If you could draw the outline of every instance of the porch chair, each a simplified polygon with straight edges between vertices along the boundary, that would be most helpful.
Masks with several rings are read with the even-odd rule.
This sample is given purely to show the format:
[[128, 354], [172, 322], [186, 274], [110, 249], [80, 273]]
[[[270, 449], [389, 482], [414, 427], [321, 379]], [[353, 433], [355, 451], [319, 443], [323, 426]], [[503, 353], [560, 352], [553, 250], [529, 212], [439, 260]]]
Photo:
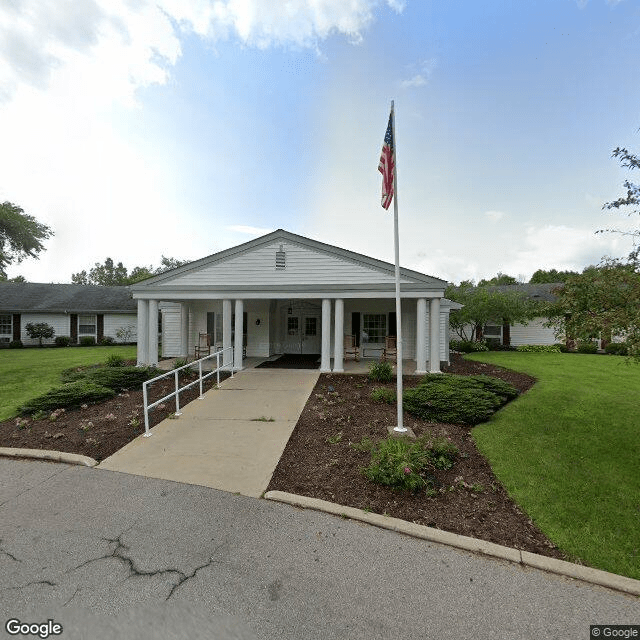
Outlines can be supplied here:
[[391, 359], [397, 359], [397, 336], [385, 336], [385, 345], [382, 356], [384, 360]]
[[194, 355], [195, 359], [198, 359], [206, 355], [210, 355], [211, 351], [211, 347], [210, 338], [209, 334], [205, 333], [199, 333], [198, 341], [196, 345], [195, 344]]
[[356, 362], [360, 361], [359, 360], [359, 348], [356, 344], [356, 340], [355, 335], [345, 335], [344, 338], [344, 350], [343, 348], [345, 358], [350, 355], [353, 355]]

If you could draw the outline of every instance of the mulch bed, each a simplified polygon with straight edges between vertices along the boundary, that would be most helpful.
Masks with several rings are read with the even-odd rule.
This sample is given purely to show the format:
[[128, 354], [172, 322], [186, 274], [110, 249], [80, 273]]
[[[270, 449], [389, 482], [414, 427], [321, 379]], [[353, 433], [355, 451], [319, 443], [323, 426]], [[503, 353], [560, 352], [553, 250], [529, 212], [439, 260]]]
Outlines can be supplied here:
[[[144, 432], [143, 394], [141, 390], [123, 390], [113, 398], [103, 402], [85, 405], [81, 408], [67, 409], [54, 420], [47, 417], [36, 420], [28, 417], [25, 426], [17, 426], [15, 418], [0, 423], [0, 447], [7, 447], [52, 450], [86, 455], [100, 462], [117, 451]], [[154, 426], [175, 412], [175, 398], [170, 398], [149, 412], [149, 426]], [[149, 385], [149, 403], [155, 402], [175, 389], [174, 378]], [[179, 394], [181, 407], [199, 396], [199, 384]], [[216, 383], [214, 375], [203, 382], [203, 391], [211, 389]], [[183, 374], [180, 379], [181, 386], [197, 378], [196, 374]], [[230, 374], [221, 374], [221, 381]]]
[[[433, 471], [440, 486], [437, 495], [429, 498], [424, 492], [414, 494], [374, 484], [362, 475], [360, 469], [369, 463], [370, 453], [357, 450], [351, 446], [366, 437], [377, 440], [387, 437], [387, 425], [396, 425], [396, 406], [372, 401], [370, 395], [374, 388], [387, 387], [395, 390], [395, 380], [389, 384], [373, 383], [364, 375], [322, 374], [291, 436], [270, 483], [268, 489], [285, 491], [384, 514], [420, 524], [556, 558], [564, 558], [562, 554], [515, 504], [495, 476], [487, 460], [479, 453], [467, 427], [457, 425], [428, 423], [405, 412], [405, 425], [410, 426], [418, 437], [426, 433], [450, 438], [462, 454], [450, 471]], [[536, 381], [529, 376], [490, 365], [468, 361], [455, 356], [447, 371], [464, 375], [487, 374], [506, 380], [525, 393]], [[403, 383], [406, 388], [417, 384], [421, 378], [414, 376], [403, 376]]]

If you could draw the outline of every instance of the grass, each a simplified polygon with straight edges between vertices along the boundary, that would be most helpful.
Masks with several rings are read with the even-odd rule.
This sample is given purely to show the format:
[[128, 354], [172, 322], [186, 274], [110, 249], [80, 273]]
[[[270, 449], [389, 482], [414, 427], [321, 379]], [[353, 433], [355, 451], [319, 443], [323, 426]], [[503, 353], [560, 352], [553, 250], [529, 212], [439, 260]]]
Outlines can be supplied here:
[[472, 433], [480, 450], [489, 460], [494, 471], [511, 495], [547, 536], [575, 561], [581, 561], [597, 568], [640, 579], [640, 476], [638, 464], [640, 457], [640, 366], [619, 357], [575, 354], [490, 352], [470, 355], [471, 360], [502, 366], [534, 376], [539, 381], [529, 392], [497, 413], [490, 421], [475, 428]]
[[60, 384], [60, 375], [63, 370], [70, 367], [103, 363], [112, 354], [120, 355], [126, 359], [136, 358], [136, 346], [98, 346], [90, 347], [0, 349], [0, 420], [5, 420], [17, 414], [16, 408], [25, 402], [46, 392]]

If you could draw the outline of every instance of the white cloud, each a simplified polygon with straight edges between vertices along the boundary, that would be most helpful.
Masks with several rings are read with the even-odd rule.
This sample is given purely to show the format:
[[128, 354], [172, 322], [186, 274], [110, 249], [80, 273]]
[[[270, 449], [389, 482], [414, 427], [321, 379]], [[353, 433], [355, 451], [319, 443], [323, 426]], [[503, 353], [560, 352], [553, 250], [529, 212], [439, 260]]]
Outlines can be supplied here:
[[492, 211], [487, 211], [484, 215], [493, 223], [495, 224], [505, 216], [505, 212], [490, 210]]
[[400, 85], [403, 89], [419, 87], [427, 84], [436, 67], [436, 60], [432, 58], [432, 59], [422, 61], [418, 66], [419, 67], [418, 72], [414, 74], [411, 78], [401, 81]]

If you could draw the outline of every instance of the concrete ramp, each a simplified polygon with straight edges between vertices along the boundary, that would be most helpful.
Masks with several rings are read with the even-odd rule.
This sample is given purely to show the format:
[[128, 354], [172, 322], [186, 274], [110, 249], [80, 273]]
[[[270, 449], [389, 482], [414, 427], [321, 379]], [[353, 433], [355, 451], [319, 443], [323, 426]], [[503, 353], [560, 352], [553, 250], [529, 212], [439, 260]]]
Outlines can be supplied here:
[[266, 489], [286, 444], [319, 376], [319, 371], [275, 369], [248, 369], [221, 383], [221, 388], [208, 391], [203, 400], [194, 400], [182, 409], [183, 413], [179, 418], [165, 420], [152, 428], [152, 436], [148, 438], [140, 436], [99, 464], [97, 468], [200, 485], [258, 498]]

